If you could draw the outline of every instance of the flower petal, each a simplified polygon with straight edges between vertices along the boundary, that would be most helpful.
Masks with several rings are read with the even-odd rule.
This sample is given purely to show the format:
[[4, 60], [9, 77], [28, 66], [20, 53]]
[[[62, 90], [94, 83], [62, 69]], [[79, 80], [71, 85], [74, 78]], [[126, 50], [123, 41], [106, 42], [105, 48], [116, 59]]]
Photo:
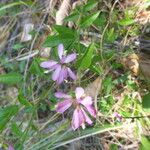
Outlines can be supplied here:
[[52, 79], [55, 81], [59, 78], [61, 70], [61, 66], [60, 65], [58, 66], [57, 67], [53, 74], [52, 75]]
[[76, 80], [76, 76], [72, 71], [70, 68], [67, 68], [68, 73], [70, 77], [74, 80]]
[[86, 97], [78, 102], [85, 106], [88, 106], [93, 104], [92, 98], [89, 96]]
[[113, 116], [120, 122], [121, 122], [122, 118], [122, 117], [119, 113], [115, 112], [114, 112]]
[[81, 108], [78, 109], [79, 115], [79, 122], [80, 126], [85, 122], [85, 118], [83, 113], [81, 109]]
[[67, 69], [66, 68], [62, 68], [60, 74], [59, 78], [57, 79], [57, 83], [60, 84], [67, 78]]
[[72, 128], [75, 130], [84, 124], [85, 120], [82, 110], [80, 108], [76, 108], [73, 114], [72, 124]]
[[64, 61], [64, 63], [68, 63], [71, 62], [76, 59], [76, 53], [72, 53], [74, 54], [67, 55]]
[[72, 125], [73, 130], [75, 130], [80, 127], [79, 120], [79, 116], [78, 109], [75, 109], [73, 114]]
[[84, 94], [84, 89], [80, 87], [77, 87], [75, 91], [75, 94], [77, 99], [81, 98]]
[[95, 108], [91, 105], [87, 106], [85, 106], [91, 116], [96, 117], [96, 112]]
[[70, 99], [71, 97], [71, 96], [66, 94], [62, 92], [56, 92], [55, 95], [56, 98], [61, 98]]
[[83, 109], [81, 108], [82, 111], [86, 122], [91, 125], [93, 122], [92, 121]]
[[57, 62], [56, 61], [50, 60], [51, 61], [46, 61], [41, 63], [40, 66], [44, 68], [53, 69], [51, 68], [57, 64]]
[[64, 48], [63, 44], [59, 44], [58, 47], [58, 55], [61, 60], [64, 52]]
[[15, 150], [13, 146], [11, 145], [9, 145], [8, 150]]
[[65, 100], [63, 101], [58, 103], [56, 107], [56, 111], [60, 113], [62, 113], [68, 109], [72, 104], [72, 101], [70, 100]]

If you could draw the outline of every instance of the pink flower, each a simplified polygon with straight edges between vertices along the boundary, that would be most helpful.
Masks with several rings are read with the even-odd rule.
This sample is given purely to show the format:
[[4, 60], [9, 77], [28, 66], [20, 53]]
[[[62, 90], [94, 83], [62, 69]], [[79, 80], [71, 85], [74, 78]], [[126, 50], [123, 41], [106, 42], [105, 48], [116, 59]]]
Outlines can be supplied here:
[[9, 145], [8, 150], [15, 150], [13, 146], [11, 145]]
[[62, 98], [65, 100], [63, 101], [58, 103], [56, 107], [56, 111], [60, 113], [64, 113], [66, 110], [72, 106], [76, 107], [75, 108], [74, 113], [73, 111], [72, 128], [75, 130], [81, 126], [83, 127], [81, 128], [85, 128], [85, 122], [89, 124], [90, 126], [93, 123], [89, 116], [87, 115], [86, 110], [91, 116], [96, 117], [96, 111], [94, 107], [92, 106], [93, 102], [91, 97], [90, 96], [86, 96], [84, 92], [84, 89], [80, 87], [77, 87], [75, 91], [75, 97], [70, 97], [72, 96], [59, 92], [55, 93], [55, 96], [58, 98]]
[[75, 60], [76, 58], [76, 53], [73, 53], [66, 56], [64, 53], [64, 48], [63, 44], [60, 44], [58, 47], [58, 55], [60, 60], [59, 61], [59, 62], [53, 60], [47, 61], [41, 63], [40, 66], [47, 69], [51, 71], [54, 71], [52, 75], [52, 80], [58, 82], [56, 83], [61, 84], [64, 80], [68, 78], [68, 76], [74, 80], [76, 79], [76, 76], [68, 66], [67, 68], [67, 64]]
[[117, 120], [117, 121], [121, 122], [122, 118], [122, 117], [119, 113], [115, 112], [113, 114], [113, 118], [114, 116]]

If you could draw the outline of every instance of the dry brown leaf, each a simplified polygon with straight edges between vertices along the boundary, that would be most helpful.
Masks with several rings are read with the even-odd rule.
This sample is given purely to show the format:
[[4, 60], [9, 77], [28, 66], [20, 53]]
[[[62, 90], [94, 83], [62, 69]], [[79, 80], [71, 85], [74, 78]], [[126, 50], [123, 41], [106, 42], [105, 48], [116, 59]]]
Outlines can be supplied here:
[[131, 70], [134, 75], [136, 76], [141, 75], [145, 77], [146, 79], [150, 79], [150, 68], [149, 70], [150, 64], [150, 56], [148, 54], [140, 53], [141, 54], [136, 55], [138, 54], [131, 54], [131, 55], [127, 57], [122, 59], [121, 62], [124, 66], [127, 69]]
[[147, 79], [150, 79], [150, 56], [146, 54], [143, 54], [143, 53], [139, 55], [139, 59], [140, 73], [142, 75]]
[[2, 67], [0, 67], [0, 74], [4, 74], [5, 72], [4, 68]]
[[98, 78], [88, 85], [85, 90], [85, 93], [93, 98], [94, 98], [94, 103], [96, 111], [97, 109], [97, 97], [101, 88], [102, 80], [101, 76], [100, 78], [99, 76]]
[[62, 25], [63, 23], [64, 18], [68, 15], [70, 6], [71, 0], [63, 0], [63, 1], [59, 9], [56, 14], [56, 24], [58, 25]]
[[138, 13], [137, 13], [136, 17], [136, 21], [140, 23], [141, 24], [147, 24], [150, 20], [150, 11], [142, 10], [144, 11], [142, 11]]
[[[7, 40], [10, 34], [10, 31], [6, 28], [9, 28], [5, 26], [1, 26], [0, 29], [0, 51], [4, 48], [7, 42]], [[6, 31], [6, 29], [7, 29], [7, 30]]]
[[23, 30], [21, 38], [21, 42], [26, 42], [31, 40], [32, 39], [32, 35], [30, 33], [33, 29], [34, 28], [34, 24], [32, 23], [26, 23], [25, 25], [24, 23]]
[[75, 1], [72, 6], [72, 9], [74, 9], [78, 6], [82, 5], [84, 2], [85, 1]]
[[41, 48], [40, 52], [40, 56], [43, 58], [49, 58], [50, 56], [50, 54], [51, 48], [47, 47], [45, 48]]
[[129, 68], [132, 72], [133, 74], [137, 76], [139, 72], [139, 61], [138, 63], [139, 58], [137, 54], [136, 56], [135, 52], [134, 54], [132, 54], [129, 56], [125, 58], [121, 59], [121, 63], [125, 66], [124, 67], [128, 69]]
[[125, 0], [121, 3], [126, 7], [138, 6], [144, 3], [146, 1], [144, 0]]
[[15, 87], [9, 87], [7, 90], [7, 96], [13, 100], [16, 100], [18, 96], [19, 93], [17, 88]]
[[49, 4], [49, 8], [50, 12], [52, 12], [57, 2], [57, 0], [50, 0]]

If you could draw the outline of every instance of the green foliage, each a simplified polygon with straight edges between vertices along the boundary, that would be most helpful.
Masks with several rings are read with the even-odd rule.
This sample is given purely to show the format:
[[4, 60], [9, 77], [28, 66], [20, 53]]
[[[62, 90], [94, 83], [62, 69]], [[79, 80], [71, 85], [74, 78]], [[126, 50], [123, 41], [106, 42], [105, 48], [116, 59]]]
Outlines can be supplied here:
[[13, 48], [14, 50], [18, 50], [24, 47], [23, 44], [19, 43], [18, 43], [14, 45]]
[[23, 134], [22, 131], [21, 131], [19, 126], [14, 122], [11, 124], [11, 130], [14, 135], [18, 137], [19, 137]]
[[19, 94], [18, 97], [19, 102], [26, 107], [32, 107], [32, 104], [21, 94]]
[[115, 33], [115, 29], [113, 28], [112, 28], [106, 32], [106, 41], [111, 42], [109, 43], [113, 43], [116, 39], [117, 37], [117, 33]]
[[148, 112], [150, 112], [150, 93], [147, 94], [143, 97], [142, 104], [144, 110]]
[[40, 62], [38, 58], [37, 58], [33, 59], [33, 60], [31, 64], [30, 69], [29, 69], [32, 74], [36, 75], [43, 76], [44, 74], [41, 67], [39, 65]]
[[[49, 137], [49, 136], [43, 139], [39, 142], [38, 142], [35, 144], [30, 146], [29, 149], [31, 150], [45, 148], [52, 149], [56, 149], [58, 147], [63, 146], [71, 142], [83, 139], [84, 138], [88, 137], [92, 135], [93, 136], [97, 134], [102, 133], [108, 131], [110, 131], [114, 129], [121, 128], [121, 125], [117, 126], [104, 125], [103, 127], [97, 127], [90, 129], [91, 128], [83, 130], [79, 132], [79, 133], [75, 131], [73, 132], [72, 130], [68, 131], [68, 130], [64, 132], [65, 131], [61, 129], [57, 134], [52, 136], [53, 137]], [[63, 126], [63, 128], [66, 128], [66, 126]]]
[[150, 146], [150, 140], [148, 138], [144, 137], [142, 137], [141, 144], [142, 144], [140, 150], [149, 150]]
[[99, 16], [100, 12], [97, 12], [95, 13], [85, 17], [81, 20], [80, 26], [81, 28], [85, 28], [93, 24], [93, 23], [97, 18]]
[[13, 106], [8, 106], [4, 108], [1, 108], [0, 111], [0, 121], [1, 119], [0, 124], [0, 132], [3, 130], [8, 123], [11, 118], [16, 115], [19, 109], [20, 108], [16, 105], [11, 105]]
[[22, 1], [19, 2], [16, 2], [8, 4], [4, 6], [0, 7], [0, 12], [5, 10], [6, 9], [19, 5], [25, 5], [27, 4]]
[[93, 54], [95, 48], [94, 44], [91, 44], [87, 49], [83, 56], [82, 55], [82, 59], [81, 57], [77, 63], [78, 65], [79, 70], [80, 69], [85, 69], [89, 68], [90, 64], [91, 65]]
[[107, 22], [106, 17], [106, 13], [102, 12], [101, 12], [94, 22], [94, 26], [95, 25], [99, 27], [103, 27], [106, 23]]
[[119, 21], [118, 24], [123, 26], [127, 26], [132, 24], [136, 21], [132, 19], [123, 19]]
[[68, 28], [64, 26], [55, 25], [54, 28], [57, 32], [57, 33], [56, 35], [48, 36], [48, 37], [45, 41], [44, 46], [47, 47], [53, 47], [57, 46], [61, 43], [63, 43], [65, 45], [70, 46], [70, 44], [74, 43], [76, 40], [77, 36], [77, 32], [74, 30]]
[[97, 5], [99, 3], [94, 0], [90, 1], [83, 7], [83, 12], [92, 11], [90, 10], [94, 9]]
[[[64, 20], [64, 25], [52, 25], [52, 34], [49, 35], [44, 42], [43, 46], [53, 48], [50, 52], [50, 58], [40, 58], [43, 56], [37, 55], [27, 60], [18, 61], [16, 58], [20, 57], [20, 53], [23, 57], [25, 52], [33, 46], [33, 50], [36, 45], [32, 45], [35, 41], [26, 42], [22, 43], [16, 38], [11, 52], [6, 50], [0, 59], [1, 67], [8, 73], [0, 75], [0, 83], [4, 84], [2, 87], [2, 108], [0, 108], [0, 130], [3, 136], [0, 136], [0, 140], [12, 143], [17, 150], [27, 149], [31, 150], [46, 149], [55, 149], [61, 146], [98, 134], [113, 130], [122, 128], [121, 126], [117, 126], [118, 122], [112, 116], [114, 112], [117, 112], [123, 116], [121, 123], [126, 125], [127, 119], [133, 120], [133, 122], [137, 121], [143, 127], [149, 122], [147, 117], [141, 116], [146, 113], [142, 111], [144, 110], [149, 113], [150, 108], [149, 101], [150, 97], [149, 93], [144, 96], [142, 100], [142, 106], [136, 94], [141, 90], [139, 84], [143, 81], [134, 77], [130, 73], [126, 71], [120, 61], [124, 57], [130, 54], [135, 46], [130, 43], [130, 39], [137, 37], [140, 32], [141, 26], [136, 23], [134, 19], [135, 12], [135, 8], [119, 10], [117, 2], [113, 9], [112, 4], [114, 2], [108, 1], [105, 3], [101, 0], [88, 0], [86, 4], [76, 6]], [[69, 92], [77, 86], [86, 87], [94, 81], [98, 76], [101, 77], [102, 82], [101, 89], [97, 91], [95, 102], [98, 106], [98, 112], [102, 116], [98, 116], [94, 121], [94, 117], [92, 126], [86, 126], [87, 129], [75, 131], [70, 130], [70, 120], [72, 111], [64, 115], [63, 123], [60, 121], [62, 116], [56, 113], [56, 105], [59, 99], [54, 96], [55, 91], [60, 91]], [[77, 75], [77, 80], [73, 82], [69, 80], [58, 86], [51, 80], [51, 73], [44, 75], [44, 69], [40, 65], [41, 62], [47, 60], [58, 60], [57, 46], [61, 43], [63, 43], [67, 54], [72, 53], [72, 51], [77, 53], [77, 59], [75, 64], [67, 64]], [[16, 21], [27, 8], [27, 10], [35, 22], [37, 18], [43, 18], [39, 11], [41, 11], [41, 3], [33, 2], [33, 0], [25, 0], [21, 1], [15, 0], [14, 3], [9, 3], [6, 5], [0, 4], [0, 17], [11, 18], [12, 15]], [[7, 84], [12, 85], [18, 88], [19, 94], [17, 97], [11, 90], [13, 94], [7, 93]], [[149, 148], [149, 139], [142, 136], [141, 147], [142, 150]], [[44, 35], [43, 31], [38, 31], [34, 30], [31, 33], [34, 38], [37, 33], [38, 35], [37, 39]], [[110, 149], [117, 150], [119, 146], [111, 143]], [[121, 138], [117, 140], [121, 143], [124, 143], [124, 139], [120, 140]], [[10, 133], [8, 136], [6, 133], [9, 128]], [[54, 7], [54, 15], [56, 10], [59, 7]], [[44, 22], [47, 26], [47, 17]], [[70, 20], [73, 25], [70, 29], [70, 25]], [[3, 105], [3, 99], [7, 101]], [[136, 119], [136, 116], [140, 116], [140, 119]], [[149, 7], [148, 2], [145, 7]], [[15, 97], [10, 100], [9, 97]], [[12, 30], [16, 27], [14, 26], [11, 30]], [[91, 91], [94, 90], [92, 86]], [[44, 5], [42, 4], [42, 10]], [[43, 21], [41, 25], [43, 26]]]
[[80, 15], [76, 12], [73, 13], [65, 18], [64, 21], [67, 21], [65, 22], [70, 21], [74, 21], [78, 20], [79, 16]]
[[22, 75], [18, 73], [12, 72], [10, 73], [0, 75], [0, 83], [7, 84], [15, 84], [23, 82], [22, 81]]

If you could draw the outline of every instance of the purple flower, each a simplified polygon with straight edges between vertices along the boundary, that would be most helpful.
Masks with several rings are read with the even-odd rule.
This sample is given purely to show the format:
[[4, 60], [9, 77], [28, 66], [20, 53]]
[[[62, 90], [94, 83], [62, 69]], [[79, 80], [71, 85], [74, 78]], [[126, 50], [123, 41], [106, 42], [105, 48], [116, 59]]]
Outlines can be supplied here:
[[113, 114], [113, 118], [114, 116], [117, 120], [117, 121], [121, 122], [122, 118], [122, 117], [119, 113], [115, 112]]
[[55, 93], [55, 96], [58, 98], [62, 98], [65, 100], [63, 101], [58, 103], [56, 107], [56, 111], [60, 113], [64, 113], [66, 110], [72, 106], [76, 107], [75, 108], [74, 113], [73, 111], [72, 128], [75, 130], [81, 126], [83, 127], [81, 128], [85, 128], [85, 122], [89, 124], [90, 126], [92, 123], [92, 119], [91, 121], [90, 117], [87, 115], [86, 110], [91, 116], [96, 117], [96, 111], [94, 107], [92, 106], [93, 102], [91, 97], [90, 96], [86, 96], [84, 92], [84, 89], [80, 87], [77, 87], [75, 91], [75, 97], [70, 97], [72, 96], [59, 92]]
[[76, 58], [76, 53], [73, 53], [66, 56], [64, 53], [64, 48], [63, 44], [60, 44], [58, 47], [58, 55], [60, 60], [59, 61], [59, 62], [53, 60], [47, 61], [41, 63], [40, 66], [47, 69], [51, 71], [54, 71], [52, 75], [52, 80], [58, 82], [56, 83], [60, 84], [66, 79], [69, 77], [73, 79], [74, 81], [76, 78], [76, 76], [68, 66], [67, 68], [67, 64], [75, 60]]
[[15, 150], [13, 146], [11, 145], [9, 145], [8, 150]]

